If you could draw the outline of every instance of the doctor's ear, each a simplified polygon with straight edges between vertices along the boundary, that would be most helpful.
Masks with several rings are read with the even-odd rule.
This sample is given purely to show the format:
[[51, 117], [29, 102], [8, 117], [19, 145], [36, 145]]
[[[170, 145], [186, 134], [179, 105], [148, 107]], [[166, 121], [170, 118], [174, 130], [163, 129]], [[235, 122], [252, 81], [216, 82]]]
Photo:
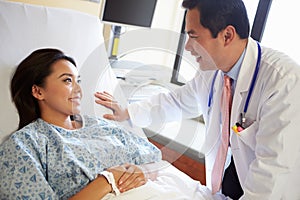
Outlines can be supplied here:
[[224, 45], [226, 45], [230, 44], [232, 40], [233, 40], [236, 35], [236, 31], [234, 27], [230, 25], [226, 27], [222, 32], [224, 40]]
[[32, 88], [32, 95], [38, 100], [43, 100], [44, 99], [43, 94], [40, 87], [36, 85], [33, 85]]

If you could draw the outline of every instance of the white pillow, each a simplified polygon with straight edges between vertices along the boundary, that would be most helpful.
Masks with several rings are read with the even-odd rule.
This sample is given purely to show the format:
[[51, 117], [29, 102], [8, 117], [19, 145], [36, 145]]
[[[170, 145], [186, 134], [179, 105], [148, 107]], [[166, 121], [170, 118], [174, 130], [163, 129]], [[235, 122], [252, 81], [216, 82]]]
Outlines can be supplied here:
[[0, 0], [0, 36], [1, 40], [0, 51], [0, 89], [1, 93], [0, 100], [1, 104], [0, 125], [0, 145], [6, 137], [18, 127], [18, 116], [15, 108], [11, 101], [10, 93], [9, 89], [11, 76], [18, 64], [35, 49], [47, 47], [58, 48], [75, 59], [79, 69], [83, 82], [82, 87], [84, 95], [82, 103], [83, 113], [101, 115], [108, 112], [100, 106], [95, 106], [93, 94], [96, 90], [106, 90], [118, 95], [118, 99], [122, 99], [123, 104], [124, 100], [122, 93], [117, 85], [118, 83], [110, 67], [106, 53], [102, 31], [103, 26], [97, 17], [69, 9], [55, 8], [18, 3]]

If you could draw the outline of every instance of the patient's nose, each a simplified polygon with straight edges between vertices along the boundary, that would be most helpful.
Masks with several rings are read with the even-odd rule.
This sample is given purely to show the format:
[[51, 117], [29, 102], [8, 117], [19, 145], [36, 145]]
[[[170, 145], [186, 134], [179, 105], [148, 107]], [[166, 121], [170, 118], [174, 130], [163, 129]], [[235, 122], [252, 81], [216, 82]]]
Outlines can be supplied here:
[[73, 89], [75, 93], [79, 93], [82, 94], [82, 90], [80, 85], [79, 82], [75, 81], [74, 84]]

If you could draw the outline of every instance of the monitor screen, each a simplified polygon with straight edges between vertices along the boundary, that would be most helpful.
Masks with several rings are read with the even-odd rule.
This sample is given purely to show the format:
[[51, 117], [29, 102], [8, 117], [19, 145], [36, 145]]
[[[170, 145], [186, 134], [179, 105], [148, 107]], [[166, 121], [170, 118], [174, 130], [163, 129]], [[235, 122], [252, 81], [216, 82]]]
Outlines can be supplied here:
[[102, 14], [102, 18], [101, 18], [103, 22], [111, 23], [117, 25], [129, 25], [145, 27], [151, 27], [151, 25], [152, 21], [157, 0], [106, 0], [103, 7]]

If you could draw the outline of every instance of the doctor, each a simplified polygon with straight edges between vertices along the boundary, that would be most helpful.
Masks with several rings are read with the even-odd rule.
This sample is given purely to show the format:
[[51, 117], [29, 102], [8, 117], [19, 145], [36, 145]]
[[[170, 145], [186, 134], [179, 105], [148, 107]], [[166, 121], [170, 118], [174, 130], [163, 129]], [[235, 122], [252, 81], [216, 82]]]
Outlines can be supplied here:
[[[200, 109], [203, 113], [206, 127], [206, 140], [203, 149], [205, 156], [207, 186], [211, 188], [212, 180], [212, 171], [221, 141], [221, 127], [222, 121], [221, 106], [223, 82], [224, 75], [229, 76], [231, 80], [232, 102], [229, 126], [229, 148], [228, 152], [223, 177], [219, 192], [233, 199], [271, 199], [300, 199], [300, 191], [297, 186], [300, 181], [300, 136], [299, 132], [300, 120], [300, 66], [284, 54], [262, 46], [249, 37], [249, 23], [246, 10], [242, 0], [184, 0], [182, 6], [187, 9], [186, 22], [186, 31], [189, 37], [186, 46], [186, 50], [196, 57], [200, 69], [196, 77], [181, 88], [168, 94], [160, 94], [144, 102], [133, 103], [124, 108], [118, 105], [110, 94], [100, 92], [96, 93], [96, 102], [113, 110], [113, 114], [105, 114], [106, 118], [119, 121], [130, 119], [135, 125], [146, 126], [151, 123], [151, 117], [161, 117], [164, 121], [179, 120], [181, 115], [188, 118], [198, 116]], [[151, 110], [155, 107], [156, 115]]]

